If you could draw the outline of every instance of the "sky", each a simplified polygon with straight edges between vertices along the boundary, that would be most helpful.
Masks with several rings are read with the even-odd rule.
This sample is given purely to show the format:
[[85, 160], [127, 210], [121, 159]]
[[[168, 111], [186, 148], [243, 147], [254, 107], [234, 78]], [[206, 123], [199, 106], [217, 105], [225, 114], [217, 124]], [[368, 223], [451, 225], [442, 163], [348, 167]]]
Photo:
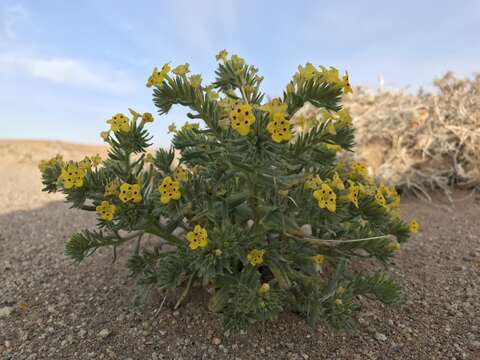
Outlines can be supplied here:
[[[316, 65], [337, 66], [341, 71], [349, 70], [351, 84], [376, 88], [381, 75], [387, 88], [394, 89], [429, 87], [433, 79], [450, 70], [461, 76], [470, 76], [480, 70], [480, 0], [393, 1], [383, 0], [292, 1], [170, 0], [75, 0], [0, 0], [0, 138], [47, 139], [83, 143], [102, 143], [98, 133], [109, 128], [105, 121], [118, 112], [127, 113], [128, 107], [156, 114], [151, 92], [145, 85], [152, 68], [170, 61], [173, 66], [188, 62], [193, 73], [202, 73], [204, 83], [212, 81], [216, 65], [215, 54], [224, 48], [245, 58], [247, 62], [257, 66], [264, 77], [263, 90], [271, 96], [279, 95], [299, 65], [309, 61]], [[168, 124], [175, 122], [180, 125], [186, 121], [185, 111], [176, 108], [166, 116], [156, 116], [151, 128], [157, 146], [167, 146], [171, 138], [167, 131]]]

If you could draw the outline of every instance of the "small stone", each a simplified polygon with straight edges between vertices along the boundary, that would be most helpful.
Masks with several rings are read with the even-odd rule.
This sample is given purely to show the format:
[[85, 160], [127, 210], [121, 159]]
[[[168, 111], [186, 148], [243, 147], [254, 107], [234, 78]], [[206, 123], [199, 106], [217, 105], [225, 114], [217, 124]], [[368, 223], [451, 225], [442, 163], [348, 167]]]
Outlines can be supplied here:
[[180, 312], [178, 310], [173, 312], [173, 316], [175, 317], [179, 316]]
[[375, 337], [378, 341], [382, 341], [383, 342], [387, 340], [387, 336], [381, 333], [377, 332], [375, 333]]
[[217, 337], [214, 337], [212, 340], [212, 342], [213, 344], [218, 346], [219, 345], [221, 344], [221, 339]]
[[14, 311], [14, 307], [11, 307], [8, 306], [0, 308], [0, 318], [6, 317], [10, 316], [13, 311]]
[[78, 334], [80, 338], [81, 337], [82, 338], [86, 335], [87, 331], [83, 329], [81, 329]]
[[165, 336], [167, 333], [167, 331], [161, 330], [159, 332], [161, 336]]
[[102, 329], [98, 334], [99, 337], [104, 338], [108, 337], [111, 334], [110, 330], [106, 329]]
[[470, 343], [470, 348], [473, 350], [480, 350], [480, 341], [476, 340], [475, 340]]

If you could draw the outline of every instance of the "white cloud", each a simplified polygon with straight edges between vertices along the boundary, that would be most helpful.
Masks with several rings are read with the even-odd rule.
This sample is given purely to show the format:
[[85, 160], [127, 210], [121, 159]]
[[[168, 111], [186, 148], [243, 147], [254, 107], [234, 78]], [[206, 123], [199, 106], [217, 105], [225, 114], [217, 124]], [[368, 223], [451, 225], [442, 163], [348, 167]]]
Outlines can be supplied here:
[[120, 93], [128, 93], [132, 86], [132, 82], [125, 72], [113, 69], [108, 66], [104, 66], [97, 64], [92, 64], [79, 60], [68, 58], [43, 58], [15, 53], [0, 53], [0, 73], [4, 73], [27, 76], [47, 81], [53, 83], [66, 85], [70, 86], [90, 88], [109, 92]]
[[28, 18], [28, 13], [24, 7], [20, 4], [12, 4], [4, 7], [0, 9], [0, 38], [4, 38], [8, 40], [14, 40], [17, 36], [17, 25]]

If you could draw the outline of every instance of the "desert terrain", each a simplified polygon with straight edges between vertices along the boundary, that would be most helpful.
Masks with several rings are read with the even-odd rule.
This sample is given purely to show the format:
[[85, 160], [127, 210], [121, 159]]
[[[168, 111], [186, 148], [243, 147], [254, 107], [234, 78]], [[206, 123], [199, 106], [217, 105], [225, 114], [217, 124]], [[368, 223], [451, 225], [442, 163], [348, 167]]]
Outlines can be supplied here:
[[386, 269], [403, 285], [404, 297], [401, 305], [386, 308], [378, 304], [365, 303], [357, 328], [348, 332], [336, 332], [326, 326], [308, 327], [302, 319], [291, 313], [286, 313], [274, 322], [256, 325], [244, 333], [229, 336], [223, 332], [221, 315], [209, 313], [205, 306], [206, 298], [201, 291], [195, 292], [188, 303], [177, 311], [172, 310], [173, 297], [168, 297], [160, 310], [164, 294], [157, 292], [146, 294], [145, 301], [139, 305], [135, 301], [136, 288], [134, 279], [128, 277], [123, 263], [131, 249], [123, 248], [116, 263], [112, 265], [112, 254], [106, 248], [78, 265], [63, 254], [65, 242], [73, 232], [94, 226], [96, 215], [68, 209], [61, 196], [42, 193], [38, 162], [59, 153], [67, 159], [81, 159], [84, 155], [107, 154], [104, 147], [41, 141], [0, 140], [0, 195], [3, 205], [0, 209], [0, 360], [79, 359], [120, 359], [124, 360], [165, 359], [395, 359], [480, 359], [480, 194], [471, 191], [455, 190], [450, 203], [443, 192], [432, 193], [432, 203], [408, 195], [401, 198], [403, 214], [417, 217], [421, 225], [420, 234], [409, 241]]

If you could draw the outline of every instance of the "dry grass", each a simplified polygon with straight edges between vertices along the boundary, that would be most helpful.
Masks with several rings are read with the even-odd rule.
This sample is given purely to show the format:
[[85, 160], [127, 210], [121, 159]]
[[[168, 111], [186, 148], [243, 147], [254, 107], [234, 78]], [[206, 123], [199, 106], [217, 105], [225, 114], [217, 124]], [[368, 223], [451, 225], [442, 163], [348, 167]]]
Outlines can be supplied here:
[[448, 72], [444, 77], [434, 82], [436, 90], [433, 94], [423, 94], [411, 95], [385, 92], [370, 96], [361, 90], [355, 97], [348, 100], [347, 104], [354, 117], [354, 123], [357, 130], [357, 156], [366, 161], [373, 171], [374, 175], [385, 181], [394, 182], [403, 187], [425, 193], [430, 188], [439, 187], [446, 190], [448, 185], [455, 184], [461, 187], [472, 187], [480, 185], [480, 75], [473, 80], [456, 78]]
[[[480, 186], [480, 74], [473, 79], [458, 79], [449, 72], [440, 79], [434, 82], [435, 90], [428, 94], [420, 92], [416, 96], [402, 92], [378, 92], [371, 94], [363, 89], [358, 89], [353, 96], [345, 97], [345, 105], [351, 112], [356, 130], [356, 140], [357, 144], [354, 157], [358, 160], [366, 162], [372, 174], [381, 181], [395, 183], [400, 187], [428, 196], [428, 191], [434, 188], [443, 188], [448, 194], [450, 185], [466, 188]], [[306, 113], [314, 113], [314, 108], [307, 108]]]

